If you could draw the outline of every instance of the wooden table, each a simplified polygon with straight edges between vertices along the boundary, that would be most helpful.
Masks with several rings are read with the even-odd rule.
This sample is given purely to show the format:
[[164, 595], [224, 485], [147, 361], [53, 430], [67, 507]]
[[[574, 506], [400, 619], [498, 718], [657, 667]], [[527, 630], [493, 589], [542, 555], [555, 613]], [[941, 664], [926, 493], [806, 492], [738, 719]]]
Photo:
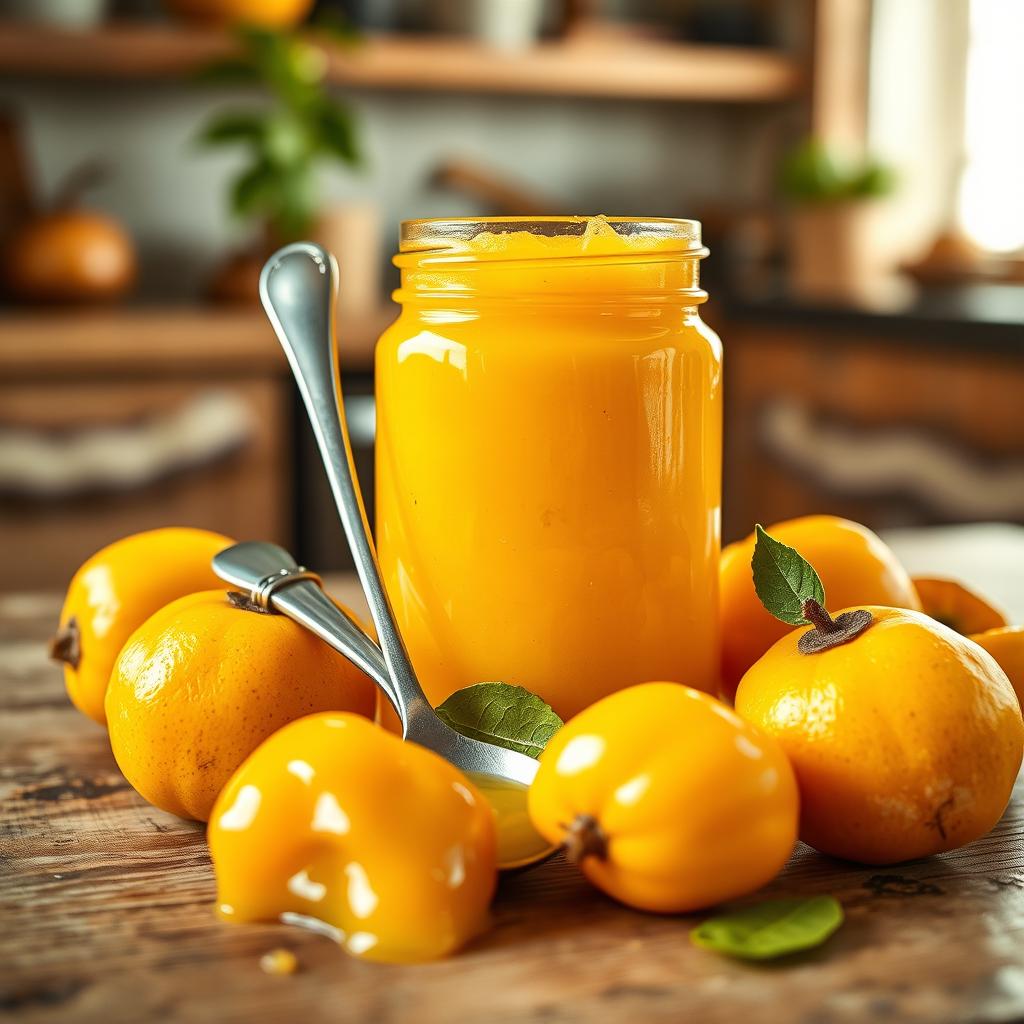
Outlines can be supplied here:
[[[57, 597], [0, 597], [0, 724], [3, 879], [0, 895], [0, 1011], [19, 1021], [277, 1021], [457, 1022], [684, 1021], [731, 1024], [761, 1021], [830, 1024], [870, 1021], [1011, 1021], [1024, 1019], [1024, 784], [997, 830], [962, 851], [890, 869], [871, 869], [832, 861], [802, 846], [765, 895], [834, 893], [846, 907], [847, 923], [823, 948], [761, 967], [732, 961], [691, 946], [687, 932], [701, 916], [660, 917], [633, 912], [599, 895], [562, 859], [502, 880], [490, 931], [458, 957], [412, 968], [375, 965], [350, 959], [325, 939], [282, 926], [230, 926], [213, 917], [214, 883], [201, 829], [147, 806], [125, 783], [111, 757], [104, 732], [69, 707], [57, 669], [46, 661], [44, 643], [58, 615]], [[294, 976], [267, 976], [258, 965], [261, 954], [281, 945], [295, 951], [302, 967]]]

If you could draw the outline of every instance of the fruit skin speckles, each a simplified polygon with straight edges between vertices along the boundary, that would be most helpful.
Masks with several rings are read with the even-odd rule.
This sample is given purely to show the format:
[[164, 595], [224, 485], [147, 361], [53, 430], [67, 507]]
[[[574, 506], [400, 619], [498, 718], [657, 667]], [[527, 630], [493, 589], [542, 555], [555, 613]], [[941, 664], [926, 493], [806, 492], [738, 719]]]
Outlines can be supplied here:
[[[874, 623], [855, 640], [808, 656], [797, 651], [799, 628], [778, 641], [743, 677], [735, 698], [738, 713], [779, 739], [793, 766], [801, 792], [800, 838], [825, 854], [869, 864], [893, 864], [954, 849], [985, 835], [998, 821], [1007, 805], [1024, 753], [1024, 724], [1013, 688], [995, 660], [973, 642], [920, 612], [873, 606]], [[822, 715], [821, 694], [830, 694], [831, 715]]]
[[69, 697], [77, 709], [100, 724], [106, 724], [104, 701], [110, 675], [120, 650], [134, 631], [148, 618], [174, 599], [221, 584], [209, 565], [214, 555], [235, 542], [226, 536], [201, 529], [168, 527], [139, 533], [120, 539], [92, 555], [76, 572], [69, 585], [56, 634], [49, 649], [52, 657], [63, 664], [65, 681]]
[[146, 620], [127, 641], [111, 673], [105, 700], [111, 746], [119, 767], [132, 786], [150, 803], [181, 817], [206, 821], [218, 793], [245, 758], [272, 732], [306, 714], [323, 711], [350, 711], [372, 719], [377, 704], [374, 684], [347, 660], [285, 616], [257, 614], [234, 605], [224, 590], [207, 590], [176, 600]]

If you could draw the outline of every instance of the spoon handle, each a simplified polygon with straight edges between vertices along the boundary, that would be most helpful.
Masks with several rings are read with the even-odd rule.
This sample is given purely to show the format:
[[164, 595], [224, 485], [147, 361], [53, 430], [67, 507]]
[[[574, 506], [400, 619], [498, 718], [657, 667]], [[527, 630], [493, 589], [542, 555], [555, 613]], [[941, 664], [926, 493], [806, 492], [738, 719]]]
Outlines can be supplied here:
[[432, 711], [417, 680], [382, 583], [356, 475], [343, 409], [337, 348], [334, 335], [334, 317], [339, 271], [334, 256], [313, 243], [299, 242], [280, 249], [267, 261], [260, 278], [260, 298], [288, 359], [310, 420], [338, 511], [378, 635], [378, 641], [391, 678], [405, 735], [417, 714]]
[[[307, 573], [286, 550], [270, 542], [247, 541], [238, 543], [218, 553], [212, 560], [213, 571], [224, 580], [250, 594], [263, 607], [269, 606], [307, 628], [363, 671], [379, 686], [398, 712], [398, 703], [382, 652], [355, 621], [331, 601], [321, 587], [317, 576]], [[260, 601], [258, 596], [267, 580], [276, 580], [278, 584]], [[309, 574], [313, 579], [301, 577]]]

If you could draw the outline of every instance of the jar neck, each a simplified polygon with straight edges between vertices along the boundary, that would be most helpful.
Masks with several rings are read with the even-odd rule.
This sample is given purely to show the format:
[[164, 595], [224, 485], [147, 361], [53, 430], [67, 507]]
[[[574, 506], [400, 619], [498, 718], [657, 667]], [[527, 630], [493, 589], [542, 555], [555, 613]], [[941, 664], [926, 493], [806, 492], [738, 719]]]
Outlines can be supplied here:
[[394, 261], [401, 271], [401, 287], [393, 293], [396, 301], [404, 305], [446, 306], [495, 304], [623, 307], [658, 305], [693, 307], [705, 302], [708, 294], [699, 287], [699, 262], [706, 250], [695, 252], [563, 257], [530, 259], [483, 260], [465, 256], [401, 253]]

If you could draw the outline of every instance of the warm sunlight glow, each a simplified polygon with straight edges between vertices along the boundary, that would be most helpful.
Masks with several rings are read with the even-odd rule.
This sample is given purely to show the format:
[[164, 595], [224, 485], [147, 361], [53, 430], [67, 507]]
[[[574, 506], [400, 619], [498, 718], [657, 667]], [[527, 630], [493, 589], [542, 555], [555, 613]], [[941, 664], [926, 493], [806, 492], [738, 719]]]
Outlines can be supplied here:
[[965, 167], [960, 189], [960, 217], [965, 232], [982, 247], [995, 251], [1011, 251], [1024, 246], [1024, 133], [1021, 129], [1020, 101], [1024, 94], [1024, 63], [1019, 52], [1024, 35], [1024, 3], [1019, 0], [971, 0], [965, 112]]

